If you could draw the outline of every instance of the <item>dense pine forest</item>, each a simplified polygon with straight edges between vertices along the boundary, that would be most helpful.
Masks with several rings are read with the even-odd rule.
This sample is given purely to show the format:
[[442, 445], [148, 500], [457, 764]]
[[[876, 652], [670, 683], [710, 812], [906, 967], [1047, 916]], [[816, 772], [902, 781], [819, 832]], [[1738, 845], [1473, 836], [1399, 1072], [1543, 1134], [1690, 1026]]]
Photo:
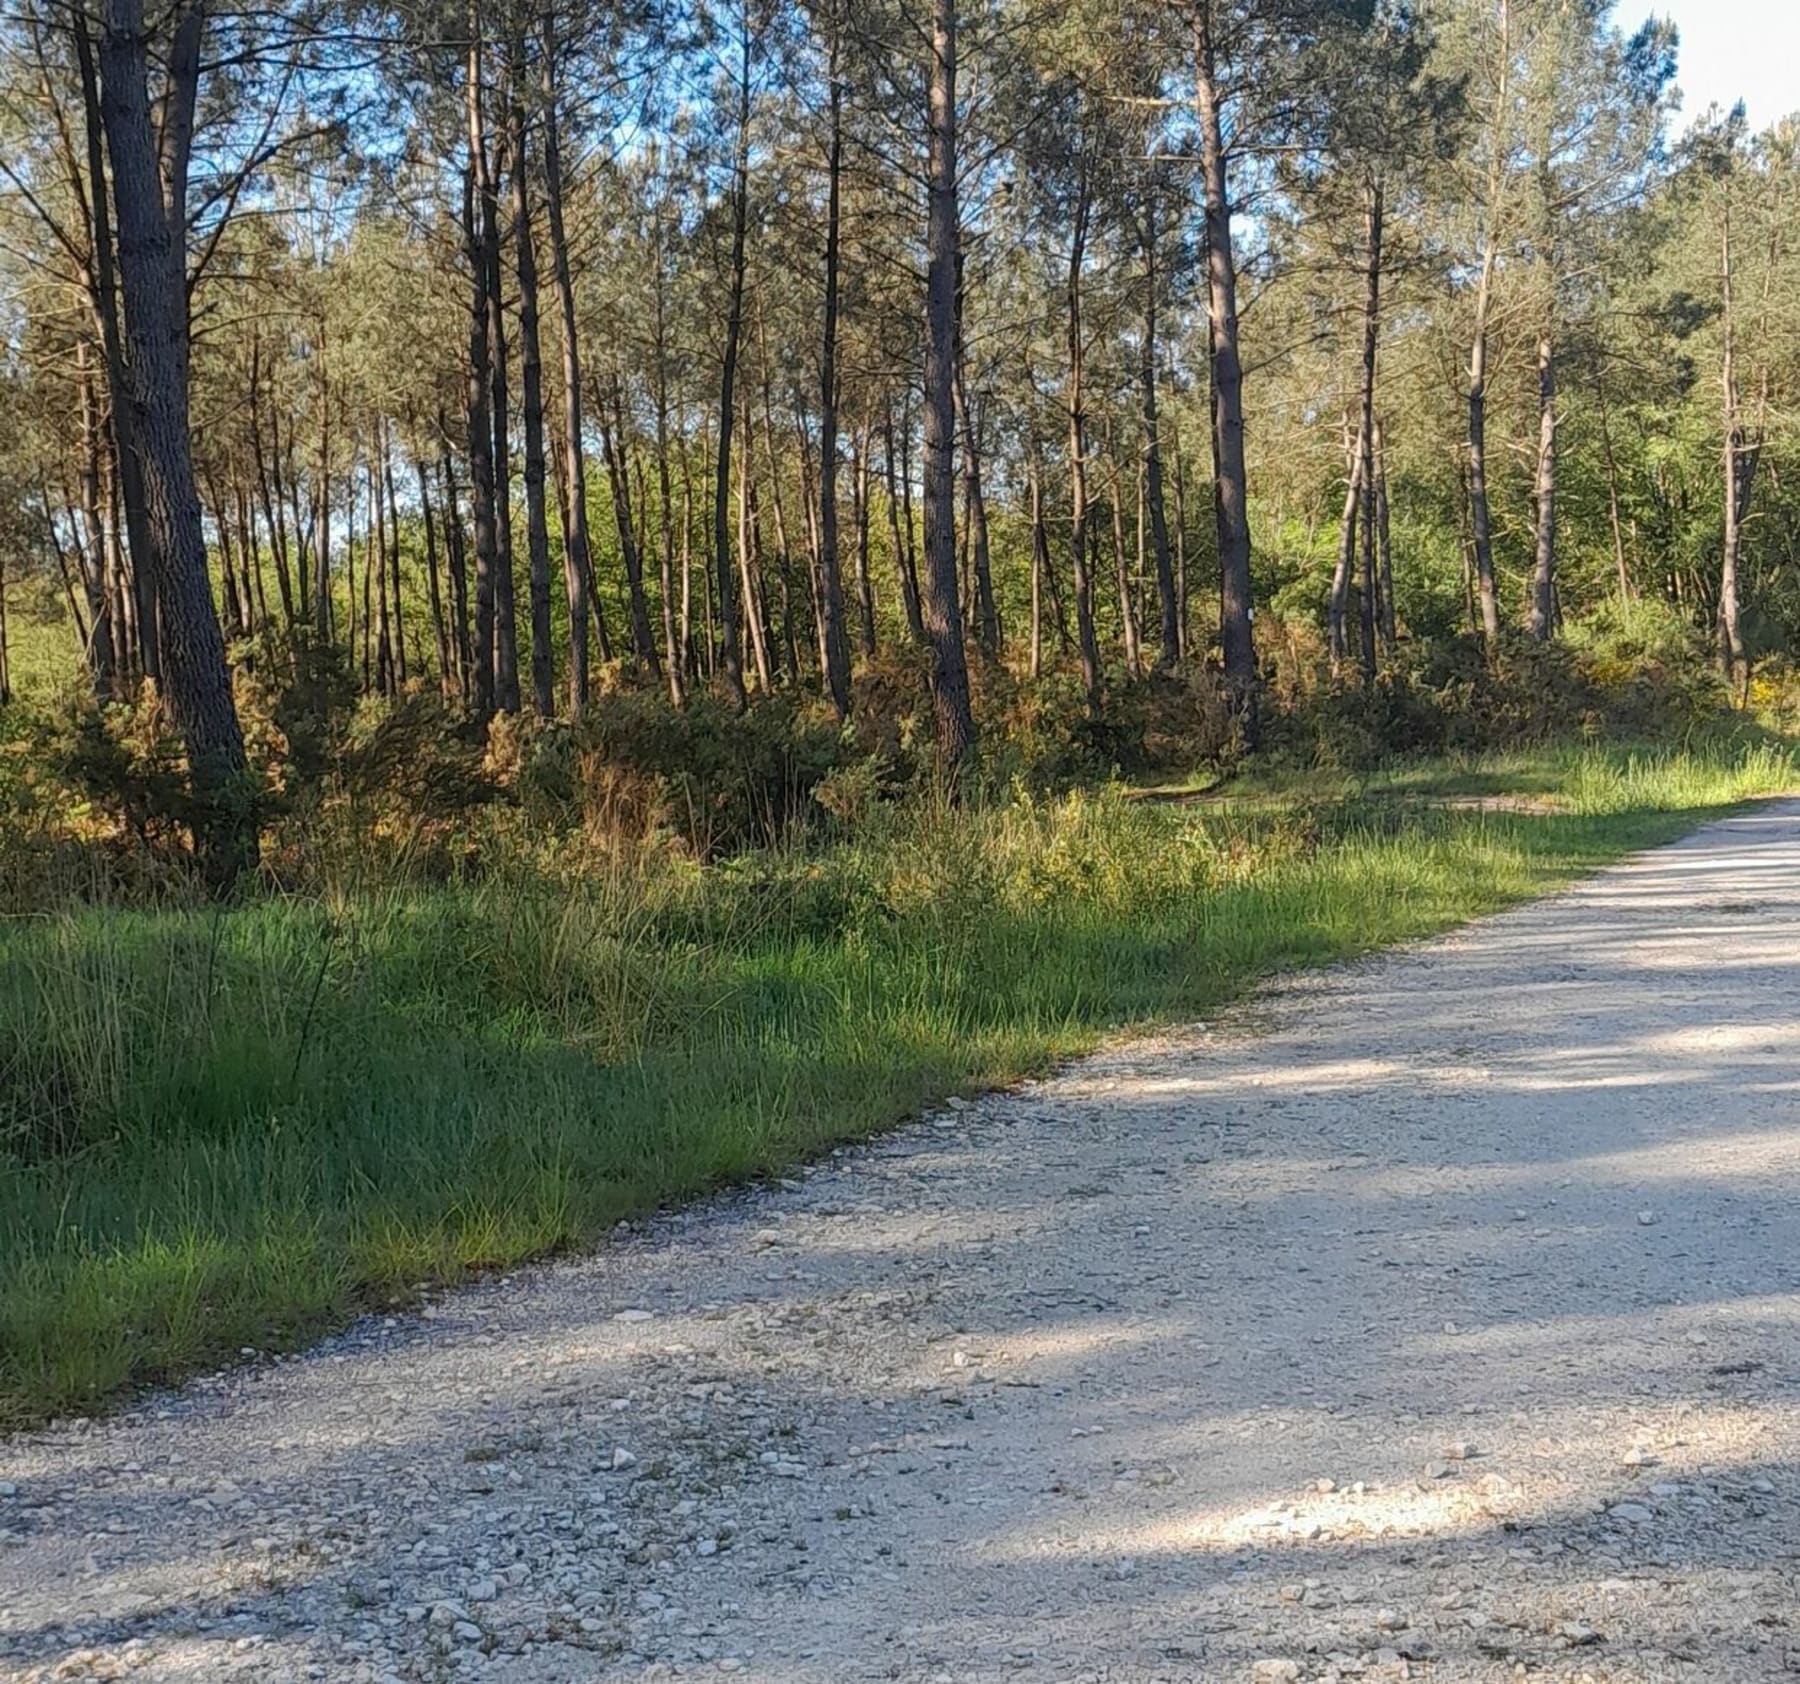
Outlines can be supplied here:
[[64, 757], [151, 818], [127, 763], [166, 738], [162, 782], [192, 779], [184, 815], [216, 882], [253, 862], [263, 798], [319, 774], [261, 714], [304, 711], [329, 738], [363, 697], [444, 729], [592, 718], [600, 755], [679, 775], [682, 733], [649, 699], [842, 720], [894, 778], [1048, 731], [1075, 767], [1229, 758], [1282, 738], [1282, 716], [1331, 697], [1363, 748], [1437, 747], [1420, 698], [1460, 686], [1543, 719], [1588, 701], [1527, 643], [1587, 650], [1589, 679], [1696, 674], [1702, 644], [1738, 694], [1796, 631], [1792, 411], [1800, 360], [1797, 130], [1712, 111], [1671, 137], [1678, 59], [1673, 29], [1591, 0], [1202, 0], [1192, 5], [590, 6], [217, 9], [33, 2], [5, 23], [4, 294], [8, 302], [3, 499], [10, 634], [84, 661], [113, 746]]
[[0, 1171], [0, 1415], [78, 1403], [443, 1277], [580, 1239], [615, 1217], [883, 1125], [945, 1091], [1034, 1069], [1115, 1024], [1204, 1008], [1272, 967], [1336, 957], [1498, 906], [1725, 802], [1790, 783], [1791, 652], [1800, 633], [1800, 126], [1681, 109], [1675, 30], [1601, 0], [616, 0], [222, 7], [214, 0], [18, 0], [0, 35]]

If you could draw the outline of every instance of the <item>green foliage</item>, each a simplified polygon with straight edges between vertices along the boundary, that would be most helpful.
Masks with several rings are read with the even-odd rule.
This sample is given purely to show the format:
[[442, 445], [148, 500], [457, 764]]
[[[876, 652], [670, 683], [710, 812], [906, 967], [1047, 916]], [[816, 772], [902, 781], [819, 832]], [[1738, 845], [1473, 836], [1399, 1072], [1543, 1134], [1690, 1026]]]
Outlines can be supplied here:
[[[459, 1276], [581, 1241], [617, 1219], [880, 1129], [950, 1091], [1016, 1079], [1118, 1025], [1207, 1010], [1271, 968], [1330, 960], [1494, 908], [1688, 824], [1696, 812], [1794, 782], [1789, 752], [1731, 746], [1708, 752], [1598, 753], [1397, 771], [1360, 793], [1316, 779], [1285, 791], [1245, 785], [1224, 801], [1159, 802], [1084, 792], [951, 809], [926, 801], [872, 803], [853, 841], [816, 850], [757, 851], [709, 869], [658, 853], [573, 876], [548, 869], [522, 830], [474, 882], [370, 886], [366, 873], [232, 909], [103, 912], [75, 907], [0, 929], [0, 1416], [92, 1407], [131, 1385], [163, 1379]], [[1496, 814], [1443, 805], [1443, 796], [1484, 781], [1542, 790], [1560, 811]]]
[[1305, 765], [1366, 769], [1397, 755], [1494, 752], [1549, 743], [1572, 733], [1597, 741], [1665, 738], [1726, 717], [1731, 703], [1704, 641], [1680, 615], [1660, 604], [1635, 603], [1611, 607], [1571, 630], [1565, 641], [1542, 643], [1520, 636], [1506, 638], [1491, 653], [1473, 633], [1406, 642], [1385, 659], [1372, 688], [1349, 676], [1298, 682], [1290, 675], [1280, 688], [1268, 735], [1271, 751]]

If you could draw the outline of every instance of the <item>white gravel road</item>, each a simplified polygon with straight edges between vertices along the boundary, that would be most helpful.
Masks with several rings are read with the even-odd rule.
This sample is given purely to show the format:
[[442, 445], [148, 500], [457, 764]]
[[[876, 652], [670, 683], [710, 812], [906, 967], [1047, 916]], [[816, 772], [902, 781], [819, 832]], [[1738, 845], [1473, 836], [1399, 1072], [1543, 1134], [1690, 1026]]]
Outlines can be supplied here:
[[600, 1252], [452, 1295], [427, 1315], [366, 1323], [302, 1357], [232, 1373], [115, 1418], [0, 1442], [0, 1677], [266, 1681], [683, 1679], [732, 1675], [764, 1684], [1323, 1679], [1755, 1681], [1800, 1671], [1800, 802], [1724, 821], [1564, 895], [1420, 947], [1277, 986], [1226, 1021], [1125, 1046], [1028, 1089], [947, 1112], [792, 1180], [643, 1225]]

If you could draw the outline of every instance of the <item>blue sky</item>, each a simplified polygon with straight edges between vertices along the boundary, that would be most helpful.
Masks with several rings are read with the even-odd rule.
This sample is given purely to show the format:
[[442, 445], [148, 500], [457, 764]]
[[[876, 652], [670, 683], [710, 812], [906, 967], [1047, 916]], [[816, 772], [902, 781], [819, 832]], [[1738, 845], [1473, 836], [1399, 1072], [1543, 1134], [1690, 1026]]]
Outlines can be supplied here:
[[1650, 11], [1673, 18], [1681, 37], [1679, 84], [1686, 95], [1677, 127], [1684, 127], [1714, 102], [1726, 108], [1740, 98], [1745, 101], [1752, 127], [1764, 127], [1782, 116], [1800, 111], [1800, 0], [1648, 0], [1621, 0], [1616, 14], [1621, 24], [1629, 28]]

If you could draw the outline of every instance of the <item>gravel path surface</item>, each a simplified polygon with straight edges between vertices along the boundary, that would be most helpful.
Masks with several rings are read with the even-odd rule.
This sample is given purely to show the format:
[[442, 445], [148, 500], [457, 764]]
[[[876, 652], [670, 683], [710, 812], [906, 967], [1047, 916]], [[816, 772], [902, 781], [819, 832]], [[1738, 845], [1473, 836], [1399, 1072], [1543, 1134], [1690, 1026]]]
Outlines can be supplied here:
[[1800, 1670], [1800, 802], [1725, 821], [1559, 897], [1410, 950], [1275, 986], [1226, 1021], [1128, 1045], [1020, 1092], [953, 1109], [791, 1179], [636, 1227], [600, 1252], [453, 1294], [423, 1316], [370, 1321], [301, 1357], [231, 1373], [116, 1418], [0, 1442], [0, 1677], [292, 1681], [683, 1679], [731, 1675], [768, 1684], [1386, 1679], [1763, 1681]]

